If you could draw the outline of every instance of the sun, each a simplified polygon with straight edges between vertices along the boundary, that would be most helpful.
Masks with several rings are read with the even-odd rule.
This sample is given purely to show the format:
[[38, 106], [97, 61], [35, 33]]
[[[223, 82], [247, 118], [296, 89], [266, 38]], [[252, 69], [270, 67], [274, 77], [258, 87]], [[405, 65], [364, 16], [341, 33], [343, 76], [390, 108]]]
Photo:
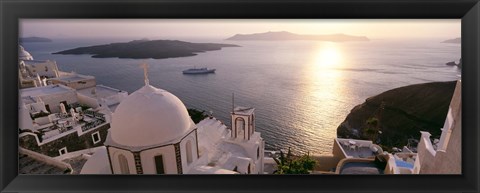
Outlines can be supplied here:
[[323, 69], [327, 68], [331, 68], [340, 65], [341, 63], [342, 58], [341, 53], [339, 49], [336, 45], [332, 44], [325, 44], [320, 47], [316, 55], [315, 63], [316, 67]]

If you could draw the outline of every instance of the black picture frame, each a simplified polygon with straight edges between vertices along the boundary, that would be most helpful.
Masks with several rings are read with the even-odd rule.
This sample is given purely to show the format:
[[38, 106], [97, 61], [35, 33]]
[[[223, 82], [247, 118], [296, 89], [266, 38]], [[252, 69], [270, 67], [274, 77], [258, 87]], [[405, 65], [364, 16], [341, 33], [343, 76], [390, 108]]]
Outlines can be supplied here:
[[[40, 0], [36, 1], [26, 0], [1, 0], [0, 7], [1, 18], [0, 89], [0, 187], [2, 192], [179, 192], [356, 192], [479, 192], [479, 118], [480, 34], [480, 4], [478, 0], [305, 0], [298, 1], [288, 0], [246, 0], [242, 1], [224, 0], [187, 0], [175, 1], [171, 0], [155, 1], [145, 0], [141, 1], [81, 0]], [[22, 18], [227, 18], [282, 18], [299, 19], [311, 18], [426, 19], [436, 19], [453, 18], [462, 19], [462, 59], [463, 63], [462, 78], [462, 121], [463, 125], [462, 142], [462, 175], [379, 175], [358, 176], [354, 175], [257, 175], [175, 175], [161, 176], [139, 175], [135, 176], [113, 175], [18, 175], [18, 156], [17, 152], [18, 142], [18, 81], [17, 62], [19, 19]]]

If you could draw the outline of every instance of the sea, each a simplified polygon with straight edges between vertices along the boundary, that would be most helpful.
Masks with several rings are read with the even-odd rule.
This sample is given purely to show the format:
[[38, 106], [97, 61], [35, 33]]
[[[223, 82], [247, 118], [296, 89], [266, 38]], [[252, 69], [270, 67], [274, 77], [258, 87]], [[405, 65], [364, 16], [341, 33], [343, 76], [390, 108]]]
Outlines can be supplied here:
[[[229, 47], [216, 51], [201, 52], [197, 56], [162, 59], [139, 59], [93, 58], [89, 55], [56, 55], [51, 53], [78, 47], [130, 41], [135, 39], [125, 38], [121, 39], [95, 38], [84, 39], [74, 38], [63, 38], [47, 43], [22, 43], [26, 50], [30, 52], [35, 60], [54, 60], [61, 71], [73, 71], [82, 74], [95, 76], [97, 83], [127, 91], [131, 93], [144, 86], [144, 74], [140, 64], [146, 62], [149, 66], [148, 76], [151, 85], [169, 91], [181, 99], [188, 108], [200, 109], [230, 125], [230, 113], [232, 109], [232, 92], [235, 97], [235, 106], [254, 107], [256, 116], [256, 129], [266, 141], [266, 150], [284, 150], [291, 148], [293, 152], [323, 155], [331, 154], [337, 127], [343, 122], [353, 107], [364, 102], [368, 98], [394, 88], [420, 83], [457, 80], [461, 78], [461, 69], [454, 66], [446, 66], [447, 62], [460, 60], [461, 54], [461, 44], [439, 43], [445, 39], [426, 38], [406, 39], [374, 39], [364, 42], [345, 42], [339, 43], [319, 41], [230, 41], [219, 38], [186, 38], [178, 40], [200, 43], [225, 43], [238, 45], [241, 47]], [[195, 67], [216, 68], [215, 74], [185, 75], [181, 71]]]

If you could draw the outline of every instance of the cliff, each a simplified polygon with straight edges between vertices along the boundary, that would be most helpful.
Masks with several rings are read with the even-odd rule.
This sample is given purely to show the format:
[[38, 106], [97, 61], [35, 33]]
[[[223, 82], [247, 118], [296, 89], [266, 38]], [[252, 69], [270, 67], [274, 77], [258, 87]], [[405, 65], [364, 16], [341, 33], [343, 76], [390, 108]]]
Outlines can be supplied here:
[[250, 34], [238, 34], [226, 39], [229, 40], [252, 40], [269, 41], [273, 41], [296, 40], [305, 40], [326, 41], [338, 42], [355, 41], [369, 41], [368, 37], [362, 36], [356, 36], [341, 34], [319, 35], [304, 35], [292, 33], [284, 31], [278, 32], [270, 32]]
[[[365, 139], [377, 141], [385, 148], [398, 147], [402, 147], [408, 143], [408, 139], [411, 138], [418, 140], [420, 137], [420, 131], [427, 131], [431, 133], [433, 138], [439, 138], [446, 116], [455, 87], [456, 81], [449, 82], [436, 82], [412, 85], [393, 89], [369, 98], [363, 103], [353, 108], [346, 118], [337, 129], [337, 136], [341, 138], [346, 138]], [[376, 119], [376, 125], [372, 122], [372, 118]], [[378, 131], [382, 131], [380, 135]], [[381, 107], [383, 103], [383, 110]]]
[[179, 57], [194, 56], [198, 53], [209, 51], [219, 50], [225, 47], [240, 47], [232, 44], [198, 43], [193, 43], [175, 40], [135, 40], [130, 42], [120, 43], [113, 43], [109, 44], [75, 48], [54, 53], [52, 54], [71, 54], [75, 55], [86, 54], [90, 54], [94, 58], [120, 58], [143, 59], [154, 58], [152, 59], [174, 58]]

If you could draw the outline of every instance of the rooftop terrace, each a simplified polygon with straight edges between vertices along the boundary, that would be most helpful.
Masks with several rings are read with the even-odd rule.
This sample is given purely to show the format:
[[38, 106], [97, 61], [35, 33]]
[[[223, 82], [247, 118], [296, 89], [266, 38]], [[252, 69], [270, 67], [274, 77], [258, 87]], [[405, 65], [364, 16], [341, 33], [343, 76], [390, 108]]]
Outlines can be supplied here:
[[53, 78], [52, 80], [57, 80], [65, 82], [73, 82], [77, 81], [86, 80], [95, 79], [95, 77], [91, 76], [76, 74], [69, 74], [71, 75], [61, 76], [57, 78]]
[[47, 85], [49, 86], [39, 87], [29, 88], [21, 89], [19, 90], [22, 97], [22, 98], [27, 97], [32, 97], [48, 95], [62, 93], [74, 91], [74, 89], [61, 85]]
[[[102, 85], [96, 85], [95, 87], [91, 88], [86, 88], [77, 90], [78, 93], [92, 98], [106, 98], [112, 96], [113, 96], [121, 92], [127, 92], [121, 90], [109, 87]], [[91, 91], [94, 89], [95, 89], [93, 92]]]
[[380, 146], [374, 144], [370, 141], [363, 140], [347, 139], [338, 138], [336, 140], [339, 144], [346, 156], [346, 157], [361, 158], [367, 158], [375, 156], [378, 153], [382, 153], [383, 151]]

